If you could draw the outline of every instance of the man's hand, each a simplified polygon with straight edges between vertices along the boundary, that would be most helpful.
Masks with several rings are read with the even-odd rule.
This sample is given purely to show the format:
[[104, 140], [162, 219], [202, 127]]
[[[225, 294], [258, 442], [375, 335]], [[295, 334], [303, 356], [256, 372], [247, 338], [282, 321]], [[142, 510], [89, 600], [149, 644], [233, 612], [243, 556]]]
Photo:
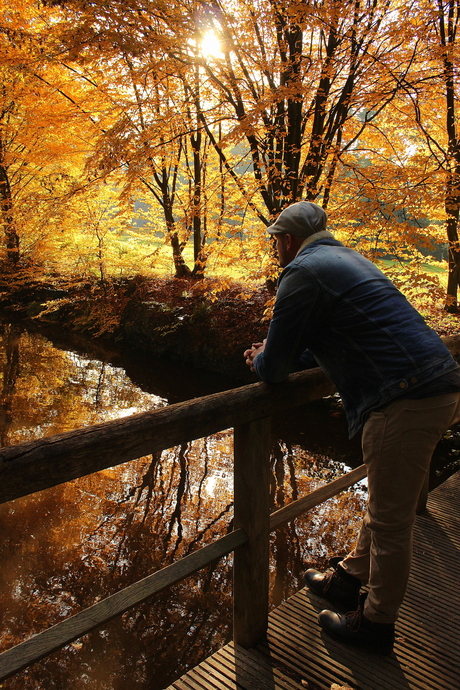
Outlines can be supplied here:
[[258, 342], [259, 343], [253, 343], [251, 347], [244, 352], [245, 362], [254, 373], [254, 369], [253, 362], [257, 355], [264, 351], [266, 341], [265, 339], [262, 343]]

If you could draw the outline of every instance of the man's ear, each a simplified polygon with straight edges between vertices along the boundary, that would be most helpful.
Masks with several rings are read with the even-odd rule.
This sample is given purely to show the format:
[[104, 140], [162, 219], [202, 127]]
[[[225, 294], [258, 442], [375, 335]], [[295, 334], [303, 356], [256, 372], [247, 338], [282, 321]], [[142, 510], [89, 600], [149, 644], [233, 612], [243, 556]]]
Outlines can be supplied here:
[[286, 241], [286, 247], [288, 251], [293, 251], [297, 252], [301, 244], [302, 244], [303, 238], [300, 238], [289, 233], [285, 233]]
[[286, 246], [287, 250], [290, 250], [293, 246], [294, 240], [294, 236], [289, 233], [285, 233], [286, 242]]

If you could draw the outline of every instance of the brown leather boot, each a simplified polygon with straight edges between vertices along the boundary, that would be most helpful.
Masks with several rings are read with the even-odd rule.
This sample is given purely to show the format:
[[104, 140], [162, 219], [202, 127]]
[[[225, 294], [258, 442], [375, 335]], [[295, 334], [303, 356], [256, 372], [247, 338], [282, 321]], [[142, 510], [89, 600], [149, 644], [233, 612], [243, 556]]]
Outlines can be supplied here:
[[393, 649], [395, 633], [395, 624], [374, 623], [365, 617], [363, 611], [367, 593], [360, 596], [360, 602], [357, 610], [342, 615], [328, 610], [323, 610], [318, 617], [319, 625], [332, 637], [341, 642], [381, 654], [387, 655], [391, 653]]
[[339, 607], [348, 611], [355, 610], [358, 608], [361, 583], [359, 579], [347, 573], [339, 564], [342, 559], [341, 557], [334, 557], [329, 560], [331, 567], [326, 572], [322, 573], [314, 569], [308, 569], [304, 575], [305, 583], [312, 591], [330, 601]]

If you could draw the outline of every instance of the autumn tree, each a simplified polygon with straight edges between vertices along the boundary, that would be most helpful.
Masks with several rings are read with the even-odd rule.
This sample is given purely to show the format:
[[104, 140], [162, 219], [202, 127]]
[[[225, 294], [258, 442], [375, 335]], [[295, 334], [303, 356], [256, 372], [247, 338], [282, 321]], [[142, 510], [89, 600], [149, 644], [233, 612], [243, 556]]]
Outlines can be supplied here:
[[36, 5], [26, 6], [13, 4], [0, 8], [3, 27], [0, 37], [1, 69], [2, 88], [0, 94], [0, 189], [1, 219], [5, 240], [6, 267], [13, 268], [44, 260], [50, 245], [50, 238], [67, 230], [65, 210], [74, 189], [79, 186], [83, 160], [87, 153], [91, 136], [91, 118], [89, 114], [88, 89], [67, 80], [69, 72], [51, 60], [53, 13], [51, 9], [44, 10]]
[[[180, 70], [169, 59], [165, 47], [168, 36], [162, 35], [158, 19], [164, 12], [166, 6], [139, 5], [135, 2], [125, 6], [85, 5], [75, 2], [61, 8], [61, 21], [55, 29], [55, 35], [62, 48], [61, 54], [55, 57], [57, 64], [74, 65], [74, 80], [91, 83], [105, 103], [110, 116], [100, 130], [94, 155], [89, 157], [86, 168], [91, 176], [100, 177], [122, 169], [126, 176], [120, 186], [121, 197], [129, 206], [134, 198], [141, 195], [142, 188], [151, 195], [149, 203], [162, 209], [167, 238], [171, 245], [176, 275], [180, 277], [201, 271], [203, 236], [201, 229], [204, 222], [200, 208], [203, 185], [204, 163], [200, 155], [201, 134], [195, 126], [190, 131], [190, 107], [193, 101], [185, 105], [186, 97]], [[183, 252], [191, 234], [194, 238], [194, 269], [187, 267]], [[104, 63], [98, 62], [101, 50], [104, 55]], [[191, 175], [188, 160], [193, 157]]]
[[[412, 49], [412, 57], [408, 70], [395, 73], [400, 86], [396, 99], [372, 123], [358, 142], [354, 152], [360, 165], [353, 166], [353, 175], [345, 175], [339, 184], [352, 193], [357, 214], [354, 232], [355, 240], [367, 249], [372, 259], [387, 256], [400, 259], [399, 266], [389, 270], [397, 284], [400, 280], [411, 297], [438, 305], [444, 303], [448, 311], [457, 311], [458, 267], [458, 218], [459, 208], [458, 181], [460, 150], [457, 137], [456, 84], [458, 3], [433, 0], [420, 0], [411, 4], [401, 29], [405, 34], [406, 51]], [[434, 274], [425, 270], [426, 254], [441, 258], [441, 247], [447, 243], [449, 252], [447, 296], [445, 288]]]
[[[269, 2], [259, 3], [241, 2], [236, 9], [223, 3], [205, 4], [197, 11], [202, 28], [212, 29], [220, 39], [222, 56], [199, 61], [216, 94], [214, 102], [219, 104], [219, 111], [210, 109], [200, 114], [203, 127], [212, 140], [208, 122], [211, 117], [220, 117], [225, 123], [223, 137], [214, 143], [228, 170], [235, 168], [226, 151], [226, 144], [245, 141], [254, 181], [245, 196], [259, 194], [267, 211], [272, 218], [287, 204], [303, 197], [312, 200], [321, 198], [324, 205], [328, 205], [339, 156], [353, 145], [360, 133], [394, 96], [398, 86], [391, 71], [396, 61], [395, 52], [403, 43], [396, 30], [397, 11], [387, 2], [340, 2], [329, 0], [323, 3]], [[177, 43], [174, 56], [180, 61], [188, 62], [189, 58]], [[268, 222], [261, 208], [258, 213], [262, 221]], [[357, 117], [362, 111], [368, 114], [361, 120]]]
[[454, 313], [458, 311], [457, 298], [458, 287], [460, 283], [460, 247], [458, 230], [460, 205], [460, 139], [458, 131], [458, 110], [457, 106], [459, 51], [458, 33], [460, 16], [460, 3], [456, 0], [420, 0], [418, 13], [416, 19], [418, 30], [423, 32], [424, 42], [424, 51], [418, 63], [419, 75], [406, 86], [414, 107], [415, 119], [426, 147], [428, 163], [432, 171], [431, 179], [435, 184], [438, 179], [443, 187], [446, 230], [448, 246], [448, 279], [446, 309]]
[[[43, 218], [30, 203], [22, 206], [40, 219], [41, 237], [17, 227], [32, 227], [19, 217], [11, 182], [20, 157], [11, 155], [3, 166], [3, 217], [12, 256], [17, 258], [19, 238], [28, 237], [28, 246], [50, 257], [56, 244], [54, 233], [60, 221], [70, 241], [79, 224], [78, 215], [83, 206], [73, 192], [97, 196], [103, 182], [115, 179], [128, 218], [135, 200], [145, 201], [149, 223], [143, 224], [144, 242], [151, 232], [140, 271], [158, 262], [162, 232], [171, 247], [176, 276], [203, 276], [208, 262], [232, 241], [232, 249], [224, 255], [227, 265], [236, 258], [244, 240], [247, 256], [267, 256], [267, 244], [263, 230], [285, 205], [301, 198], [315, 200], [327, 208], [331, 225], [339, 237], [377, 259], [383, 255], [405, 259], [421, 268], [420, 246], [427, 242], [428, 223], [440, 217], [440, 191], [429, 198], [430, 184], [442, 174], [451, 210], [455, 201], [455, 102], [450, 95], [444, 130], [433, 107], [455, 77], [456, 3], [419, 0], [403, 5], [397, 0], [359, 0], [312, 2], [242, 0], [236, 5], [223, 2], [205, 3], [189, 0], [182, 4], [136, 0], [115, 3], [72, 1], [45, 4], [34, 24], [34, 48], [41, 57], [29, 68], [21, 95], [12, 101], [29, 123], [25, 171], [36, 170], [35, 182], [28, 182], [27, 193], [41, 190], [41, 210], [48, 209], [49, 243], [43, 232]], [[449, 215], [448, 231], [451, 243], [451, 273], [455, 282], [455, 213]], [[3, 136], [12, 132], [11, 109], [6, 108]], [[108, 244], [116, 236], [105, 234], [104, 251], [109, 257]], [[74, 168], [55, 172], [64, 159]], [[64, 199], [75, 209], [63, 217]], [[423, 278], [413, 272], [414, 291]], [[20, 64], [9, 46], [11, 64]], [[205, 48], [212, 38], [215, 49]]]
[[14, 203], [14, 192], [15, 178], [20, 177], [22, 170], [26, 164], [24, 153], [27, 148], [26, 144], [19, 139], [19, 131], [23, 122], [23, 113], [21, 112], [22, 98], [25, 93], [27, 98], [30, 93], [30, 84], [23, 85], [23, 75], [17, 65], [24, 61], [24, 51], [20, 48], [25, 44], [26, 52], [30, 39], [22, 22], [14, 24], [7, 21], [6, 6], [1, 6], [2, 15], [6, 20], [0, 38], [1, 75], [0, 108], [0, 200], [1, 222], [5, 239], [6, 257], [6, 265], [15, 266], [20, 258], [18, 222], [15, 212]]
[[[209, 56], [191, 55], [178, 40], [169, 49], [176, 62], [189, 68], [198, 63], [205, 77], [200, 83], [207, 89], [206, 108], [198, 107], [199, 123], [218, 154], [222, 167], [233, 181], [254, 216], [266, 224], [286, 205], [301, 198], [318, 201], [326, 208], [330, 206], [332, 218], [339, 227], [346, 228], [349, 218], [334, 218], [335, 209], [342, 209], [350, 191], [336, 185], [340, 170], [342, 183], [355, 167], [362, 169], [365, 163], [356, 156], [356, 148], [371, 124], [379, 118], [401, 89], [401, 84], [414, 59], [417, 44], [407, 42], [400, 32], [401, 8], [396, 2], [338, 2], [330, 0], [324, 3], [239, 3], [236, 8], [223, 3], [189, 6], [190, 23], [194, 22], [203, 38], [211, 31], [219, 40], [220, 50]], [[175, 32], [184, 31], [184, 20], [170, 16], [163, 19], [169, 30]], [[215, 125], [218, 121], [221, 133], [216, 137]], [[246, 172], [241, 171], [242, 160], [246, 160]]]
[[[163, 210], [168, 237], [172, 245], [176, 276], [190, 273], [182, 254], [189, 236], [194, 237], [194, 273], [200, 273], [204, 257], [205, 225], [210, 219], [203, 212], [205, 158], [201, 155], [207, 141], [213, 146], [222, 174], [229, 178], [253, 217], [267, 224], [286, 204], [304, 197], [328, 206], [340, 156], [353, 147], [363, 130], [394, 97], [399, 85], [392, 71], [404, 71], [408, 58], [395, 55], [404, 43], [396, 30], [401, 19], [396, 3], [328, 0], [323, 3], [240, 2], [236, 8], [225, 3], [188, 2], [180, 5], [133, 0], [122, 5], [98, 3], [82, 4], [77, 0], [64, 6], [67, 24], [72, 23], [72, 33], [64, 21], [61, 38], [70, 56], [80, 62], [86, 78], [106, 94], [114, 107], [113, 124], [102, 133], [97, 161], [107, 170], [117, 165], [126, 167], [130, 194], [137, 180], [143, 183]], [[220, 46], [213, 56], [200, 49], [208, 32], [213, 32]], [[103, 66], [97, 63], [98, 50], [106, 56]], [[187, 151], [194, 163], [188, 172]], [[184, 177], [190, 181], [187, 199]]]

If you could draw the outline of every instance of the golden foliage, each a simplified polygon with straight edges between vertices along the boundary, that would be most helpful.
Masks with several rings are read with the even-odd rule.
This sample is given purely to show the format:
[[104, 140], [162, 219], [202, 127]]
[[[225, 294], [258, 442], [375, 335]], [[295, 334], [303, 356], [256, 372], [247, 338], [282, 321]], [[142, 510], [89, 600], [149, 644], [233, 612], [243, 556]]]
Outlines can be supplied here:
[[[458, 64], [456, 0], [442, 4], [444, 15], [432, 0], [377, 2], [365, 5], [343, 2], [273, 4], [268, 0], [203, 5], [192, 0], [177, 4], [140, 0], [26, 4], [17, 0], [0, 6], [4, 30], [0, 36], [2, 82], [0, 128], [0, 183], [5, 263], [99, 277], [163, 273], [201, 278], [205, 273], [259, 281], [276, 279], [276, 263], [263, 229], [285, 205], [300, 198], [315, 199], [327, 209], [331, 227], [340, 239], [376, 260], [380, 257], [413, 262], [405, 283], [410, 299], [423, 295], [436, 309], [446, 301], [454, 307], [460, 271], [457, 267], [460, 154], [457, 142], [456, 84]], [[420, 257], [429, 253], [444, 261], [448, 242], [450, 252], [448, 298], [443, 298]], [[212, 32], [214, 50], [203, 43]]]

